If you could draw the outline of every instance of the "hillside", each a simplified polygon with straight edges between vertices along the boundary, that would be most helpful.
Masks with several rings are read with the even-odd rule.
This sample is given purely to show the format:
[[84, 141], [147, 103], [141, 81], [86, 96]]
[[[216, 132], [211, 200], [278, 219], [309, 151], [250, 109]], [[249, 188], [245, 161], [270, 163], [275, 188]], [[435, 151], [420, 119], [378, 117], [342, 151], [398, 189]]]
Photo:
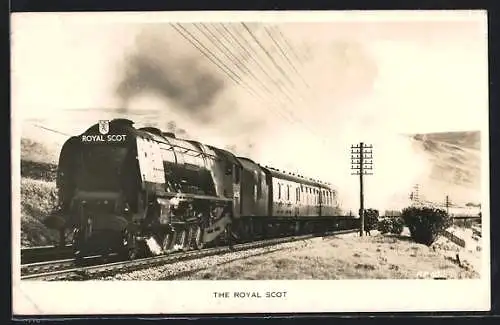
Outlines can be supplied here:
[[422, 152], [426, 154], [430, 161], [432, 167], [428, 179], [422, 181], [423, 192], [429, 196], [433, 196], [432, 188], [443, 189], [456, 199], [455, 200], [464, 203], [471, 201], [480, 201], [481, 178], [481, 135], [479, 131], [468, 131], [466, 132], [450, 132], [423, 134], [411, 135], [416, 144]]

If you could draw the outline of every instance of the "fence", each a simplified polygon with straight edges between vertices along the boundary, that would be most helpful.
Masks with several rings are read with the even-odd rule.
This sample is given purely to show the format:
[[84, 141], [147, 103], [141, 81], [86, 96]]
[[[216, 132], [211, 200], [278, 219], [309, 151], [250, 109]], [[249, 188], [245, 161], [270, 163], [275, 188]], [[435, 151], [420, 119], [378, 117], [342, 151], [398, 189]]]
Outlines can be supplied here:
[[462, 247], [465, 247], [466, 245], [465, 240], [462, 239], [458, 237], [450, 232], [446, 230], [444, 231], [443, 232], [443, 236], [444, 236], [449, 239], [449, 240]]

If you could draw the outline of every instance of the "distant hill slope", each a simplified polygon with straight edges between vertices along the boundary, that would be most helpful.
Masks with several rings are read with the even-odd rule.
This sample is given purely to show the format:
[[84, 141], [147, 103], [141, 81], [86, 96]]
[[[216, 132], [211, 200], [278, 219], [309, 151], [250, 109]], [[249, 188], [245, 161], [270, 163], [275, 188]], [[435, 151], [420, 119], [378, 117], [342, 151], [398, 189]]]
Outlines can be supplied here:
[[55, 181], [57, 169], [58, 151], [54, 150], [39, 142], [29, 139], [21, 139], [21, 176], [27, 178], [48, 181], [48, 182]]
[[470, 149], [480, 150], [481, 140], [481, 135], [479, 131], [466, 131], [462, 132], [445, 132], [437, 133], [417, 134], [413, 136], [414, 139], [419, 140], [423, 142], [432, 147], [432, 142], [438, 142], [445, 143], [457, 150], [460, 150], [461, 148]]
[[421, 184], [424, 195], [429, 199], [434, 201], [443, 202], [446, 195], [449, 195], [452, 201], [462, 205], [468, 202], [478, 203], [481, 202], [481, 134], [479, 131], [468, 131], [464, 132], [451, 132], [420, 134], [412, 135], [416, 145], [429, 159], [431, 163], [431, 169], [427, 179], [422, 180]]
[[481, 152], [480, 131], [469, 131], [467, 132], [452, 132], [434, 133], [419, 135], [414, 135], [413, 139], [417, 141], [425, 152], [430, 156], [433, 166], [430, 177], [436, 180], [449, 182], [456, 185], [479, 189], [481, 177]]
[[51, 148], [46, 144], [43, 143], [43, 139], [39, 139], [21, 138], [21, 160], [36, 162], [41, 163], [45, 163], [56, 164], [58, 160], [58, 156], [59, 152], [55, 148]]

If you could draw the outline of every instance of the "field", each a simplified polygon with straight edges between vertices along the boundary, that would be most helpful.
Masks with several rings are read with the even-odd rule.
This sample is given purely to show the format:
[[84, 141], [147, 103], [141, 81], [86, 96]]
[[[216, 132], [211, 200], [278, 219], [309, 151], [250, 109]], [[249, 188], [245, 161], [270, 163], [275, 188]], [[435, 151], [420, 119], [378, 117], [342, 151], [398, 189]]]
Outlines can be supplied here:
[[200, 270], [180, 279], [215, 280], [269, 280], [346, 279], [420, 279], [443, 278], [452, 279], [479, 278], [479, 273], [463, 262], [461, 266], [450, 256], [454, 255], [455, 249], [454, 244], [429, 247], [414, 243], [406, 236], [397, 237], [393, 236], [377, 235], [368, 237], [353, 236], [338, 238], [315, 239], [310, 241], [305, 245], [297, 245], [282, 251], [278, 251], [263, 255], [250, 257], [243, 260], [234, 261]]

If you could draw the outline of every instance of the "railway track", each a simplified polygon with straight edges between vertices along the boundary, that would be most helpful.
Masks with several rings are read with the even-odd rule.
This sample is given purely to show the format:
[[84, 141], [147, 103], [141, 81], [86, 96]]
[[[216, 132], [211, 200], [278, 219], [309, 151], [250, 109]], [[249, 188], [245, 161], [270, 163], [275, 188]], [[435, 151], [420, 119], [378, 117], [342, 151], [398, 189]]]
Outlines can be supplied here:
[[21, 264], [21, 273], [22, 279], [26, 276], [30, 276], [38, 274], [48, 273], [74, 269], [81, 267], [91, 266], [109, 262], [109, 260], [118, 259], [118, 254], [111, 254], [105, 257], [98, 255], [85, 257], [81, 263], [78, 266], [74, 258], [64, 259], [58, 259], [49, 261], [37, 262], [33, 263]]
[[55, 246], [43, 246], [23, 248], [21, 250], [21, 264], [35, 263], [40, 262], [53, 260], [60, 259], [67, 259], [71, 258], [73, 253], [71, 245], [67, 245], [63, 247]]
[[358, 229], [351, 229], [325, 233], [320, 235], [311, 234], [305, 235], [270, 239], [253, 242], [234, 245], [233, 247], [226, 246], [183, 252], [178, 252], [166, 255], [123, 261], [107, 263], [99, 263], [101, 257], [95, 257], [87, 258], [90, 265], [86, 266], [77, 266], [74, 259], [37, 263], [22, 265], [21, 276], [21, 280], [43, 280], [47, 281], [62, 280], [86, 280], [101, 276], [111, 275], [123, 271], [133, 271], [161, 265], [190, 260], [204, 257], [264, 247], [284, 243], [308, 239], [316, 237], [324, 237], [356, 232], [358, 232]]

